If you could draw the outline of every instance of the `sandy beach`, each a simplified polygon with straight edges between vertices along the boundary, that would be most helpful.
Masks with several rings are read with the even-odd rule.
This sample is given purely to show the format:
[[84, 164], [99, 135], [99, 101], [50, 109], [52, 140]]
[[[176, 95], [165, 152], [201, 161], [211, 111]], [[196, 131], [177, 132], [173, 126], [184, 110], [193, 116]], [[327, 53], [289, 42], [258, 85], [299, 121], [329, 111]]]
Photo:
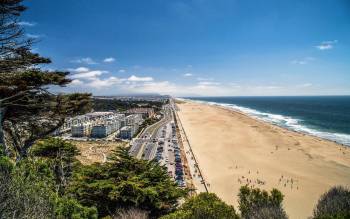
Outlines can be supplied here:
[[334, 185], [345, 185], [350, 186], [350, 151], [348, 147], [337, 144], [333, 142], [291, 131], [254, 119], [241, 113], [215, 106], [190, 102], [176, 104], [179, 108], [178, 114], [185, 130], [205, 179], [210, 184], [209, 191], [215, 193], [226, 202], [234, 205], [237, 210], [237, 196], [240, 186], [247, 184], [269, 190], [273, 188], [279, 189], [285, 195], [283, 205], [291, 219], [307, 218], [312, 215], [312, 210], [321, 194]]

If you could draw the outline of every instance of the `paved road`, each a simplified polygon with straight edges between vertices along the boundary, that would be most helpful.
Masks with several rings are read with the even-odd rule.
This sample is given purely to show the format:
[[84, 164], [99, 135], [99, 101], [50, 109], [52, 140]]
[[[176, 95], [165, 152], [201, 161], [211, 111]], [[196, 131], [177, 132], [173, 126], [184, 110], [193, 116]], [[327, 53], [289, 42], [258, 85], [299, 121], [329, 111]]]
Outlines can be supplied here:
[[164, 108], [163, 112], [164, 114], [162, 119], [156, 123], [149, 126], [145, 128], [141, 134], [140, 134], [138, 139], [134, 139], [133, 145], [129, 151], [129, 154], [136, 157], [140, 159], [144, 159], [151, 160], [155, 158], [156, 153], [157, 145], [154, 139], [158, 139], [158, 136], [160, 132], [160, 130], [165, 124], [169, 123], [172, 118], [171, 109], [167, 104]]

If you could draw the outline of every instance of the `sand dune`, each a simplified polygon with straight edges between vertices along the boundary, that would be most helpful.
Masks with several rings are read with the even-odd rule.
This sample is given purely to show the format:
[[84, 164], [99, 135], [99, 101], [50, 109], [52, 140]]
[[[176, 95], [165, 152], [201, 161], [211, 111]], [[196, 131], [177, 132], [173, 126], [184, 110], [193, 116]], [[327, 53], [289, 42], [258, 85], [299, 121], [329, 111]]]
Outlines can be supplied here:
[[350, 185], [350, 152], [349, 148], [335, 143], [299, 133], [294, 132], [256, 120], [238, 112], [219, 107], [202, 104], [189, 102], [177, 104], [180, 110], [178, 113], [203, 173], [204, 177], [210, 185], [209, 191], [217, 193], [223, 200], [237, 207], [237, 196], [240, 186], [247, 184], [265, 189], [277, 188], [285, 194], [284, 205], [290, 218], [306, 218], [312, 214], [312, 210], [320, 195], [333, 185]]

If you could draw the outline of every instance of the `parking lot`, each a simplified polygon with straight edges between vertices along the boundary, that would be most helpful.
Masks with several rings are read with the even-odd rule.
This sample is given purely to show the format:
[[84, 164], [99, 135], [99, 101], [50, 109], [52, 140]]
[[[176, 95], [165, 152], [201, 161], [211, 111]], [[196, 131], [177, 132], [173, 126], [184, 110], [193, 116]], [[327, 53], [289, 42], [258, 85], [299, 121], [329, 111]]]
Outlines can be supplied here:
[[155, 159], [162, 165], [164, 165], [167, 167], [169, 175], [181, 186], [185, 186], [184, 176], [183, 163], [181, 155], [180, 149], [177, 142], [176, 131], [174, 121], [172, 121], [163, 126], [159, 131], [158, 136], [158, 145]]
[[164, 106], [164, 116], [162, 120], [155, 124], [147, 128], [142, 132], [138, 138], [133, 139], [130, 150], [129, 149], [129, 154], [136, 157], [140, 159], [152, 160], [154, 159], [162, 165], [166, 166], [169, 174], [180, 186], [185, 187], [186, 185], [184, 178], [183, 159], [182, 161], [181, 155], [180, 148], [177, 141], [176, 128], [173, 117], [171, 108], [168, 106]]

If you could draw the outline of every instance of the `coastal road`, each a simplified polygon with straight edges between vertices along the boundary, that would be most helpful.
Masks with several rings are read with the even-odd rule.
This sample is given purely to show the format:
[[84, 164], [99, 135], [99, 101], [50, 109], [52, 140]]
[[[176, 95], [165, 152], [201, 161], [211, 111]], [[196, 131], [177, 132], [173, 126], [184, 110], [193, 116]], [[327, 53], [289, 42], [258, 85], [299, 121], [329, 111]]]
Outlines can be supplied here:
[[164, 115], [162, 119], [156, 123], [149, 126], [145, 128], [143, 132], [139, 135], [139, 138], [135, 140], [129, 152], [131, 155], [136, 157], [140, 159], [146, 159], [150, 160], [154, 158], [156, 153], [157, 144], [155, 144], [154, 139], [156, 139], [158, 134], [160, 130], [165, 124], [169, 123], [172, 118], [171, 114], [171, 110], [169, 106], [167, 105], [165, 106], [164, 107]]
[[176, 105], [174, 100], [172, 99], [169, 101], [176, 118], [176, 122], [179, 129], [179, 133], [178, 133], [181, 137], [181, 142], [179, 142], [182, 146], [183, 151], [184, 149], [185, 155], [187, 160], [190, 173], [192, 177], [192, 181], [198, 193], [203, 192], [208, 192], [209, 190], [208, 186], [210, 186], [206, 181], [204, 175], [203, 177], [203, 172], [200, 168], [200, 166], [193, 151], [189, 140], [183, 126], [181, 121], [177, 113], [179, 109]]

